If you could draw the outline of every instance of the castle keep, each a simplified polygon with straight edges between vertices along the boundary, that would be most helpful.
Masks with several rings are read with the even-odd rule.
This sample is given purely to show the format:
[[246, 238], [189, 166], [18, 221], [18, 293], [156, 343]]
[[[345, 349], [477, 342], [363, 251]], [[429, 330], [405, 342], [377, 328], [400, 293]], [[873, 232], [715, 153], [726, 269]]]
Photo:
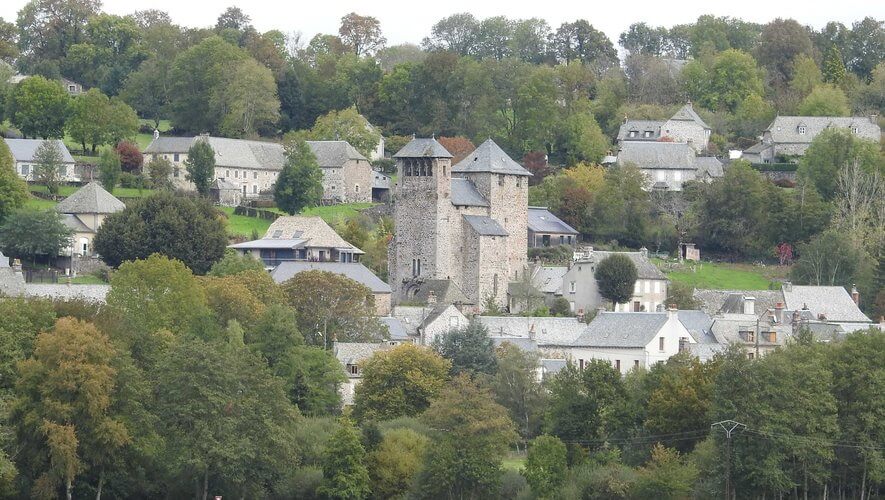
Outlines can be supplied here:
[[507, 302], [508, 283], [519, 280], [526, 267], [527, 241], [527, 179], [531, 174], [514, 161], [490, 138], [458, 164], [451, 166], [452, 155], [434, 139], [414, 139], [394, 156], [397, 162], [398, 180], [395, 190], [395, 234], [389, 253], [389, 267], [391, 283], [397, 303], [412, 300], [423, 282], [431, 281], [447, 281], [459, 288], [468, 301], [482, 310], [490, 299], [503, 307]]

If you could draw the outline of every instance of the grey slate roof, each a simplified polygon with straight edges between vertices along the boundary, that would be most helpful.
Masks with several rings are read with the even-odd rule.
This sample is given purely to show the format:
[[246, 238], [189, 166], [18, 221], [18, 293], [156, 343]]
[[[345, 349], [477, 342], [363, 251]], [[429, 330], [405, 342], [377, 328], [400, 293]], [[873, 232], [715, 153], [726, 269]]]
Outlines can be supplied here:
[[653, 264], [643, 252], [616, 252], [593, 250], [592, 254], [589, 259], [581, 259], [582, 262], [586, 260], [598, 263], [612, 255], [618, 254], [626, 256], [633, 262], [637, 270], [637, 278], [642, 279], [667, 280], [666, 276]]
[[680, 321], [692, 335], [698, 343], [709, 340], [706, 334], [710, 331], [710, 327], [712, 326], [713, 320], [707, 313], [699, 310], [679, 310], [676, 315]]
[[783, 287], [783, 295], [787, 309], [802, 309], [806, 306], [816, 317], [822, 314], [826, 316], [826, 320], [830, 322], [858, 322], [867, 323], [872, 321], [862, 313], [844, 287], [836, 286], [803, 286], [793, 285]]
[[538, 344], [534, 339], [504, 336], [490, 336], [495, 348], [500, 347], [503, 343], [508, 343], [526, 352], [534, 352], [538, 351]]
[[55, 210], [60, 213], [67, 214], [112, 214], [123, 210], [125, 206], [122, 202], [100, 186], [98, 182], [93, 181], [87, 184], [56, 205]]
[[578, 235], [577, 231], [566, 223], [554, 215], [544, 207], [528, 207], [527, 217], [528, 229], [531, 231], [541, 233], [552, 233]]
[[709, 315], [724, 314], [743, 314], [743, 302], [745, 297], [751, 297], [755, 298], [754, 307], [754, 314], [758, 317], [770, 309], [773, 309], [778, 302], [784, 303], [783, 293], [779, 290], [751, 290], [747, 291], [735, 290], [716, 290], [696, 289], [692, 295], [700, 304], [700, 308]]
[[25, 285], [25, 294], [29, 297], [36, 297], [47, 298], [55, 300], [65, 300], [78, 299], [100, 303], [104, 303], [106, 296], [110, 289], [110, 285], [80, 285], [58, 284], [39, 284], [29, 283]]
[[499, 223], [490, 217], [486, 216], [467, 215], [463, 215], [464, 220], [471, 226], [476, 233], [482, 236], [508, 236], [509, 234]]
[[711, 129], [703, 120], [694, 110], [690, 103], [685, 105], [670, 118], [670, 120], [679, 121], [691, 121], [696, 123], [702, 126], [706, 129]]
[[473, 304], [458, 287], [455, 283], [450, 280], [436, 279], [425, 279], [421, 278], [409, 282], [406, 287], [406, 301], [426, 304], [432, 291], [437, 304]]
[[380, 317], [378, 320], [388, 328], [389, 336], [390, 340], [409, 340], [410, 338], [404, 325], [398, 318], [392, 317]]
[[[857, 127], [859, 137], [879, 142], [881, 138], [881, 130], [878, 124], [869, 117], [862, 116], [848, 117], [823, 117], [801, 116], [777, 116], [765, 132], [770, 133], [771, 141], [775, 143], [809, 143], [820, 133], [830, 127], [849, 131], [853, 127]], [[799, 130], [800, 125], [806, 126], [806, 134], [800, 134]]]
[[[33, 162], [35, 153], [41, 144], [46, 141], [40, 139], [4, 139], [11, 152], [14, 159], [18, 162]], [[62, 163], [71, 164], [76, 163], [62, 140], [50, 140], [55, 143], [60, 151], [62, 156]]]
[[556, 294], [561, 293], [563, 281], [563, 279], [568, 270], [567, 266], [542, 266], [537, 268], [532, 277], [532, 283], [540, 292], [545, 293]]
[[282, 262], [271, 274], [272, 278], [278, 283], [282, 283], [290, 279], [300, 272], [315, 270], [325, 271], [339, 274], [365, 285], [374, 293], [391, 293], [391, 287], [375, 275], [367, 268], [360, 263], [320, 262], [298, 261]]
[[78, 218], [72, 214], [62, 214], [60, 218], [63, 225], [75, 232], [84, 233], [93, 233], [94, 231], [87, 226]]
[[572, 317], [563, 318], [551, 317], [486, 316], [476, 316], [477, 320], [488, 328], [490, 336], [503, 336], [527, 338], [533, 338], [539, 346], [571, 346], [585, 329], [587, 325]]
[[[665, 122], [652, 120], [628, 120], [620, 126], [617, 138], [618, 142], [627, 139], [630, 141], [655, 141], [660, 138], [661, 129]], [[645, 131], [652, 131], [651, 137], [643, 137]], [[629, 131], [634, 131], [638, 134], [634, 137], [629, 137]]]
[[306, 141], [316, 157], [320, 167], [329, 168], [335, 168], [340, 167], [350, 160], [361, 160], [368, 161], [365, 157], [346, 141], [337, 140], [339, 141]]
[[723, 164], [721, 160], [715, 157], [703, 157], [695, 157], [695, 163], [697, 167], [697, 176], [700, 177], [704, 175], [707, 175], [712, 178], [718, 178], [723, 176], [724, 174]]
[[698, 358], [702, 363], [710, 360], [717, 354], [723, 352], [728, 348], [727, 344], [711, 343], [689, 343], [686, 347], [689, 353]]
[[391, 346], [387, 343], [354, 343], [336, 342], [333, 348], [334, 354], [340, 363], [345, 364], [357, 364], [372, 357], [376, 352], [389, 349]]
[[373, 182], [372, 189], [381, 189], [390, 190], [390, 177], [382, 173], [373, 170]]
[[222, 191], [229, 190], [237, 190], [241, 189], [236, 185], [228, 181], [223, 178], [216, 178], [210, 186], [210, 190], [211, 189]]
[[143, 152], [149, 154], [187, 153], [190, 147], [198, 140], [207, 140], [215, 153], [216, 167], [244, 168], [277, 171], [281, 170], [285, 162], [284, 148], [281, 144], [273, 142], [256, 141], [206, 136], [197, 136], [193, 137], [160, 137], [153, 140]]
[[666, 313], [628, 312], [612, 312], [602, 311], [588, 324], [586, 329], [575, 341], [575, 346], [590, 347], [639, 348], [645, 347], [655, 337], [667, 321], [668, 317]]
[[451, 153], [446, 150], [440, 143], [433, 138], [414, 138], [399, 151], [392, 156], [395, 158], [414, 158], [418, 157], [441, 158], [452, 158]]
[[641, 169], [669, 169], [690, 170], [698, 168], [695, 158], [695, 150], [686, 143], [648, 141], [650, 142], [636, 141], [626, 141], [621, 144], [621, 148], [618, 157], [618, 164], [623, 165], [631, 162]]
[[556, 375], [560, 371], [566, 367], [568, 362], [564, 359], [542, 359], [539, 361], [542, 369], [543, 374], [546, 376], [551, 376]]
[[467, 173], [488, 172], [500, 174], [523, 176], [531, 176], [533, 175], [512, 159], [492, 140], [488, 139], [461, 161], [452, 167], [452, 172], [457, 173]]
[[451, 203], [456, 206], [473, 206], [488, 207], [489, 203], [476, 188], [471, 180], [460, 178], [451, 178]]
[[[710, 330], [719, 344], [727, 345], [731, 343], [748, 344], [741, 335], [741, 332], [755, 332], [756, 326], [756, 318], [752, 315], [730, 314], [725, 314], [715, 318]], [[760, 335], [757, 337], [759, 346], [766, 347], [784, 345], [791, 336], [792, 328], [784, 326], [773, 326], [763, 323], [760, 326], [760, 332], [773, 331], [776, 333], [776, 337], [775, 342], [769, 342], [765, 335]], [[755, 341], [749, 344], [755, 344]]]

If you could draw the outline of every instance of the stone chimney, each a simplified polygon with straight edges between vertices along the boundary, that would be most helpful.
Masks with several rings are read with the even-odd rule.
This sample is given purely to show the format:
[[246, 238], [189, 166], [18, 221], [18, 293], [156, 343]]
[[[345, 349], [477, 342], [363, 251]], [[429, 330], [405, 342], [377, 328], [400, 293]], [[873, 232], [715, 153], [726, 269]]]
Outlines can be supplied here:
[[530, 340], [535, 340], [535, 325], [536, 324], [532, 323], [529, 328], [528, 334]]
[[873, 112], [870, 116], [870, 120], [872, 124], [878, 124], [878, 114], [874, 113]]
[[743, 296], [743, 314], [750, 315], [755, 315], [755, 297], [749, 296]]
[[859, 293], [854, 284], [853, 283], [851, 291], [851, 295], [852, 299], [857, 306], [859, 307]]
[[158, 129], [155, 128], [153, 132], [153, 139], [155, 140], [159, 138], [160, 137], [160, 133]]
[[785, 292], [792, 292], [792, 283], [789, 281], [784, 281], [782, 285], [782, 290]]
[[648, 256], [648, 249], [645, 247], [641, 247], [639, 251], [643, 256], [647, 258]]
[[678, 318], [678, 309], [676, 305], [674, 304], [669, 304], [667, 308], [667, 313], [668, 319], [677, 318]]
[[681, 337], [679, 341], [679, 351], [680, 353], [686, 351], [688, 348], [689, 343], [687, 338]]
[[434, 291], [430, 290], [428, 293], [427, 301], [427, 305], [430, 306], [435, 306], [437, 302], [437, 299]]
[[783, 314], [784, 308], [784, 304], [781, 302], [777, 302], [774, 309], [774, 315], [776, 322], [780, 324], [784, 321]]

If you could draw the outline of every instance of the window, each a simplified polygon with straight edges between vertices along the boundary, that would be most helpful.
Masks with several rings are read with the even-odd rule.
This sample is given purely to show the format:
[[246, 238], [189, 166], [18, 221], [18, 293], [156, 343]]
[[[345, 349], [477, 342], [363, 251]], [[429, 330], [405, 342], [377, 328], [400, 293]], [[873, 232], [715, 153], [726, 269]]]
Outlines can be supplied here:
[[640, 362], [639, 360], [634, 360], [634, 368], [639, 368]]
[[357, 375], [359, 370], [357, 365], [351, 364], [352, 365], [348, 365], [348, 372], [352, 375]]
[[61, 165], [58, 170], [58, 172], [59, 176], [63, 177], [67, 175], [67, 166], [65, 165]]
[[754, 353], [752, 352], [748, 352], [747, 355], [748, 359], [753, 360], [754, 358]]
[[798, 127], [798, 133], [801, 135], [805, 135], [807, 130], [806, 126], [802, 125]]
[[755, 342], [755, 332], [751, 331], [746, 331], [745, 333], [745, 337], [747, 342]]
[[634, 295], [639, 295], [637, 294], [641, 293], [641, 283], [638, 279], [634, 284]]
[[665, 337], [661, 336], [663, 337], [659, 337], [659, 349], [660, 351], [664, 351], [665, 349]]
[[493, 295], [497, 297], [498, 293], [499, 280], [497, 272], [493, 277]]
[[258, 173], [259, 172], [255, 171], [253, 173], [253, 179], [257, 179], [258, 177]]
[[421, 266], [420, 259], [413, 259], [412, 262], [412, 271], [413, 277], [416, 277], [420, 275], [420, 268]]
[[859, 132], [859, 130], [857, 126], [852, 126], [851, 128], [851, 132], [854, 134], [858, 134]]
[[658, 170], [657, 172], [656, 170], [656, 180], [659, 181], [664, 181], [666, 173], [662, 170]]
[[355, 186], [355, 193], [359, 193], [360, 191], [360, 186], [361, 185], [357, 184]]
[[632, 130], [630, 130], [628, 136], [632, 138], [639, 136], [638, 135], [638, 131]]
[[647, 281], [644, 281], [644, 289], [645, 293], [650, 293], [651, 290], [650, 281], [645, 280]]
[[575, 281], [571, 281], [570, 283], [570, 287], [569, 291], [573, 294], [576, 293], [576, 283]]
[[498, 182], [499, 186], [504, 186], [504, 175], [498, 175]]
[[768, 342], [773, 343], [775, 343], [777, 338], [776, 332], [767, 332], [767, 338]]
[[456, 316], [451, 316], [449, 319], [449, 327], [452, 328], [457, 328], [459, 325], [459, 318]]
[[173, 158], [175, 162], [179, 162], [180, 160], [180, 154], [178, 153], [174, 153]]
[[74, 85], [69, 85], [68, 88], [69, 92], [76, 92], [76, 86]]
[[682, 172], [677, 170], [677, 171], [674, 172], [674, 180], [677, 181], [681, 181], [682, 179]]
[[654, 293], [660, 293], [660, 283], [659, 281], [655, 281], [653, 287], [653, 289]]
[[229, 178], [230, 176], [230, 170], [226, 170], [225, 177], [225, 178]]
[[569, 302], [570, 312], [574, 313], [575, 311], [575, 302], [573, 301], [571, 301]]
[[235, 172], [235, 178], [239, 178], [239, 171], [235, 171], [237, 170], [233, 171]]
[[29, 165], [22, 165], [21, 167], [21, 171], [22, 175], [26, 176], [29, 175]]
[[621, 369], [621, 364], [620, 360], [615, 360], [615, 365], [614, 365], [616, 370], [620, 371]]
[[559, 243], [560, 245], [564, 244], [564, 237], [565, 236], [561, 235], [559, 237]]
[[516, 187], [521, 187], [521, 181], [522, 181], [521, 177], [517, 177], [516, 182]]
[[652, 137], [652, 131], [648, 130], [647, 130], [645, 131], [644, 132], [643, 137], [648, 138]]
[[579, 359], [579, 369], [583, 370], [585, 365], [583, 359]]
[[175, 168], [173, 174], [174, 177], [177, 178], [180, 176], [180, 170], [179, 168]]
[[257, 194], [257, 185], [252, 184], [252, 192], [253, 194]]

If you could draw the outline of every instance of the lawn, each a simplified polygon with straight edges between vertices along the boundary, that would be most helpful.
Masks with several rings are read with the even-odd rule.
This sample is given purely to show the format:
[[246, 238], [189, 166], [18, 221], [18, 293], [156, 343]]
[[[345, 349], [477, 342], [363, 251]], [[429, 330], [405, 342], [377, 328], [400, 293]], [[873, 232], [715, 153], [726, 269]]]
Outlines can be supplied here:
[[102, 285], [107, 283], [96, 276], [90, 275], [81, 275], [71, 279], [71, 284], [78, 285]]
[[333, 223], [341, 219], [346, 219], [355, 216], [361, 211], [372, 207], [374, 203], [352, 203], [350, 204], [345, 204], [325, 206], [319, 206], [303, 210], [300, 215], [315, 216], [319, 216], [324, 219], [327, 223]]
[[25, 205], [28, 208], [38, 210], [50, 210], [54, 208], [57, 203], [53, 201], [43, 199], [31, 196], [28, 200]]
[[[152, 194], [152, 190], [148, 189], [126, 188], [118, 187], [113, 190], [113, 195], [117, 197], [125, 198], [146, 197]], [[69, 196], [81, 188], [79, 186], [65, 185], [61, 185], [59, 188], [59, 195], [66, 197]], [[33, 184], [29, 186], [30, 191], [44, 193], [48, 192], [46, 186]]]
[[[136, 143], [142, 151], [148, 146], [153, 139], [153, 133], [139, 133], [136, 137]], [[158, 128], [161, 134], [171, 129], [171, 125], [169, 120], [160, 120], [160, 124]], [[154, 120], [146, 120], [142, 119], [139, 123], [142, 125], [146, 124], [152, 127], [154, 126]]]
[[[355, 216], [361, 211], [373, 206], [373, 203], [354, 203], [326, 206], [320, 206], [302, 210], [301, 215], [312, 216], [318, 216], [331, 225], [339, 220]], [[269, 220], [234, 214], [234, 209], [230, 207], [220, 207], [228, 216], [228, 232], [233, 235], [241, 235], [251, 237], [253, 229], [257, 230], [260, 236], [264, 235], [271, 223]], [[278, 213], [282, 215], [287, 215], [283, 211], [277, 208], [266, 208], [265, 210]]]
[[673, 262], [654, 259], [655, 264], [665, 273], [670, 280], [687, 284], [700, 289], [741, 290], [766, 290], [777, 284], [776, 280], [785, 278], [790, 268], [773, 265], [738, 264], [703, 262], [699, 263], [687, 262], [680, 264]]
[[235, 236], [244, 236], [248, 238], [252, 237], [253, 230], [258, 232], [259, 237], [264, 236], [272, 221], [264, 219], [238, 215], [234, 214], [234, 208], [230, 207], [219, 207], [228, 217], [228, 233]]
[[503, 459], [502, 463], [502, 467], [505, 469], [519, 471], [523, 469], [525, 465], [526, 457], [524, 454], [518, 454], [510, 453]]

